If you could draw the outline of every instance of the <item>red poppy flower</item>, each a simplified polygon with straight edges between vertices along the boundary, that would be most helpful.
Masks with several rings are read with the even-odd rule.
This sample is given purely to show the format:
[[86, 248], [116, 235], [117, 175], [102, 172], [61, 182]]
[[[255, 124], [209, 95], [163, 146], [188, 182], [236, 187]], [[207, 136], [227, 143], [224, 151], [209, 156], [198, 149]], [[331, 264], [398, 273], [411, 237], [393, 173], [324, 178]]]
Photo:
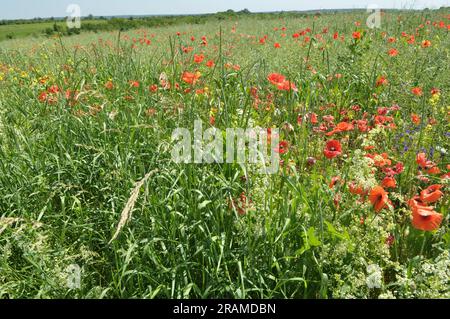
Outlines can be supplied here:
[[114, 87], [114, 85], [112, 81], [107, 81], [104, 86], [106, 86], [104, 87], [108, 90], [112, 90]]
[[361, 38], [361, 33], [358, 31], [354, 32], [352, 34], [353, 39], [358, 40]]
[[394, 169], [395, 174], [399, 174], [403, 172], [404, 168], [404, 166], [402, 162], [397, 162]]
[[284, 77], [283, 75], [276, 73], [270, 73], [267, 78], [272, 84], [277, 85], [285, 81], [286, 81], [285, 75]]
[[47, 100], [47, 93], [45, 92], [41, 92], [38, 97], [38, 100], [41, 102], [46, 102]]
[[277, 84], [277, 88], [280, 90], [288, 91], [291, 90], [297, 92], [298, 90], [295, 84], [294, 83], [287, 80], [281, 83]]
[[204, 58], [204, 55], [202, 54], [194, 54], [194, 62], [199, 64], [199, 63], [203, 62]]
[[140, 85], [138, 81], [130, 80], [129, 83], [130, 86], [136, 88], [138, 88]]
[[430, 168], [426, 171], [427, 174], [431, 174], [431, 175], [435, 174], [439, 174], [441, 173], [440, 169], [436, 166], [434, 166]]
[[289, 81], [290, 80], [286, 80], [285, 76], [282, 75], [277, 73], [270, 73], [267, 78], [272, 84], [276, 85], [279, 90], [284, 90], [288, 91], [292, 89], [293, 91], [297, 91], [297, 89], [294, 83]]
[[432, 88], [430, 92], [432, 96], [433, 95], [440, 94], [440, 90], [437, 88]]
[[436, 184], [432, 185], [425, 189], [421, 191], [420, 196], [421, 201], [428, 203], [432, 203], [437, 201], [443, 196], [443, 192], [439, 190], [442, 188], [442, 185]]
[[371, 191], [369, 195], [369, 199], [375, 210], [377, 212], [381, 211], [387, 204], [388, 202], [388, 198], [387, 194], [388, 194], [384, 189], [384, 188], [380, 186], [375, 186]]
[[341, 178], [339, 176], [336, 176], [332, 177], [330, 184], [329, 182], [329, 187], [330, 189], [334, 188], [334, 187], [337, 183], [341, 181]]
[[186, 71], [185, 71], [182, 76], [182, 80], [186, 83], [191, 84], [195, 84], [201, 76], [200, 72], [191, 73]]
[[336, 125], [336, 126], [333, 130], [325, 134], [326, 136], [330, 136], [336, 133], [342, 132], [349, 131], [354, 129], [354, 127], [351, 123], [345, 122], [341, 122]]
[[214, 67], [215, 64], [213, 60], [210, 60], [206, 62], [206, 66], [209, 67], [209, 68]]
[[392, 57], [394, 57], [398, 55], [398, 50], [394, 48], [392, 48], [388, 50], [388, 55]]
[[419, 125], [421, 121], [421, 120], [420, 116], [414, 113], [411, 114], [411, 119], [414, 124]]
[[438, 229], [442, 221], [443, 217], [442, 215], [433, 210], [433, 207], [430, 207], [423, 203], [418, 196], [413, 197], [408, 203], [412, 211], [412, 217], [413, 215], [412, 223], [413, 227], [420, 230], [427, 231], [432, 231]]
[[278, 147], [274, 149], [275, 152], [281, 154], [285, 154], [288, 150], [288, 142], [286, 141], [281, 141], [278, 146]]
[[449, 172], [445, 174], [440, 177], [442, 179], [450, 179], [450, 172]]
[[431, 41], [427, 40], [423, 40], [421, 44], [422, 49], [423, 48], [426, 48], [431, 46]]
[[382, 86], [383, 85], [387, 85], [389, 82], [385, 77], [381, 76], [377, 79], [376, 83], [376, 87]]
[[415, 87], [411, 89], [412, 94], [416, 95], [417, 96], [422, 96], [423, 94], [422, 88], [420, 87]]
[[182, 51], [185, 53], [188, 53], [192, 51], [193, 49], [194, 48], [189, 46], [187, 47], [182, 47]]
[[396, 180], [392, 177], [385, 177], [382, 182], [382, 186], [385, 188], [395, 188], [396, 186]]
[[425, 167], [427, 163], [426, 154], [424, 153], [418, 153], [416, 157], [416, 161], [421, 167]]
[[274, 43], [274, 48], [281, 48], [281, 45], [277, 42], [278, 43]]
[[48, 93], [55, 94], [59, 92], [60, 90], [58, 86], [57, 85], [53, 85], [49, 87], [47, 91]]
[[340, 142], [337, 140], [331, 140], [326, 143], [326, 146], [323, 152], [326, 158], [331, 159], [338, 156], [342, 154], [342, 148]]
[[418, 165], [424, 169], [428, 169], [432, 168], [435, 164], [431, 161], [427, 160], [426, 155], [425, 153], [418, 153], [416, 157], [416, 161]]

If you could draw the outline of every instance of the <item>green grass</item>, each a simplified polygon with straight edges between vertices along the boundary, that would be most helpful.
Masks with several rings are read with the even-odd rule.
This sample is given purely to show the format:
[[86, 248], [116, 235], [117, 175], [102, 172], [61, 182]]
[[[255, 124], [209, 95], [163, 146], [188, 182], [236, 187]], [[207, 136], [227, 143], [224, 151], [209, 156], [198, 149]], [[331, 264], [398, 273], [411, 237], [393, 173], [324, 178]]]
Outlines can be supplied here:
[[[422, 22], [443, 20], [445, 11], [388, 13], [383, 17], [381, 30], [366, 29], [364, 13], [325, 14], [319, 17], [234, 18], [197, 25], [185, 24], [123, 32], [88, 33], [64, 38], [7, 40], [0, 43], [0, 267], [0, 298], [449, 298], [449, 282], [448, 181], [439, 177], [448, 171], [449, 63], [449, 31], [429, 25], [416, 36], [416, 44], [407, 44], [400, 32], [412, 33]], [[194, 120], [200, 117], [207, 128], [211, 114], [217, 128], [257, 126], [280, 127], [280, 140], [289, 141], [289, 151], [281, 156], [284, 162], [279, 174], [257, 175], [255, 167], [235, 164], [175, 164], [171, 158], [171, 134], [177, 126], [192, 129]], [[380, 183], [384, 175], [364, 156], [366, 143], [376, 146], [372, 152], [388, 154], [392, 166], [401, 161], [406, 169], [396, 177], [398, 187], [388, 191], [393, 205], [376, 214], [370, 202], [350, 193], [346, 183], [328, 187], [333, 175], [349, 182], [355, 179], [368, 188]], [[430, 185], [442, 183], [444, 196], [432, 206], [444, 217], [439, 228], [430, 233], [411, 226], [411, 210], [406, 201]], [[398, 104], [401, 110], [389, 113], [397, 127], [363, 132], [357, 129], [328, 137], [313, 128], [324, 122], [321, 116], [332, 115], [336, 122], [362, 118], [365, 111], [371, 125], [380, 108]], [[153, 170], [157, 170], [140, 189], [132, 214], [115, 241], [110, 242], [135, 183]], [[442, 172], [438, 175], [427, 175], [429, 182], [417, 179], [416, 153], [424, 149]], [[67, 101], [63, 93], [56, 93], [57, 103], [39, 102], [39, 96], [53, 85], [81, 93], [77, 101]], [[297, 85], [298, 92], [277, 90], [266, 78], [272, 72], [282, 73]], [[66, 283], [66, 267], [77, 263], [82, 269], [80, 289], [70, 289]], [[340, 139], [344, 154], [331, 160], [322, 155], [326, 140]], [[381, 268], [380, 288], [370, 288], [367, 283], [372, 263]], [[183, 71], [203, 73], [193, 90], [180, 79]], [[216, 61], [214, 69], [192, 62], [194, 52]], [[243, 192], [250, 200], [243, 216], [230, 203], [238, 201]], [[417, 113], [425, 124], [432, 117], [438, 124], [415, 126], [411, 121], [411, 113]], [[319, 124], [314, 124], [305, 117], [301, 126], [297, 117], [317, 113]], [[173, 89], [163, 89], [159, 81], [164, 72]], [[312, 32], [295, 40], [291, 34], [310, 27]], [[376, 87], [375, 83], [381, 74], [389, 80], [388, 86]], [[250, 88], [257, 87], [260, 103], [256, 109]], [[430, 102], [432, 87], [441, 89], [440, 98]], [[417, 98], [409, 90], [419, 85], [425, 94]], [[351, 38], [355, 29], [364, 32], [360, 42]], [[391, 46], [399, 49], [397, 58], [386, 53]], [[388, 43], [381, 33], [398, 38], [395, 43]], [[433, 44], [425, 50], [419, 45], [426, 38]], [[306, 43], [305, 37], [317, 34], [323, 37]], [[335, 31], [346, 37], [343, 41], [332, 39]], [[153, 94], [147, 87], [157, 83], [159, 90]], [[145, 33], [152, 43], [138, 43]], [[266, 45], [258, 44], [262, 36], [269, 35]], [[129, 81], [139, 81], [140, 88], [131, 88]], [[192, 53], [182, 53], [185, 46], [193, 46]], [[208, 46], [200, 45], [202, 35], [207, 37]], [[109, 80], [115, 85], [111, 91], [104, 87]], [[208, 94], [195, 94], [195, 89], [206, 89]], [[392, 236], [396, 239], [389, 247], [385, 241]], [[280, 50], [273, 47], [275, 42], [282, 44]], [[363, 26], [355, 27], [354, 21], [361, 21]], [[317, 161], [310, 166], [309, 156]], [[448, 150], [441, 154], [436, 147]], [[351, 108], [359, 104], [360, 112]], [[235, 69], [224, 64], [241, 66]], [[400, 13], [404, 22], [398, 23]]]
[[[14, 39], [18, 39], [25, 38], [30, 36], [35, 37], [42, 36], [46, 36], [46, 29], [53, 29], [55, 24], [61, 28], [66, 28], [66, 21], [57, 21], [55, 22], [40, 22], [32, 23], [14, 24], [0, 25], [0, 41], [6, 40], [11, 38]], [[101, 20], [83, 20], [83, 23], [87, 23], [99, 25], [106, 23], [105, 21]]]

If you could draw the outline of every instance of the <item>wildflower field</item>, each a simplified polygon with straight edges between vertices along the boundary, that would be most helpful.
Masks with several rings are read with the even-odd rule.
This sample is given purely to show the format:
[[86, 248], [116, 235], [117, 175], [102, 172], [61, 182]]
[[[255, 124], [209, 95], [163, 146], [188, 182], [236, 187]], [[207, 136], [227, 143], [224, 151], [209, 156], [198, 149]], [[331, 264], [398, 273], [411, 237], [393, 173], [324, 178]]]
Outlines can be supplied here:
[[[450, 298], [449, 216], [450, 156], [450, 11], [443, 9], [431, 11], [381, 11], [380, 28], [368, 28], [366, 11], [313, 14], [271, 14], [255, 17], [249, 15], [211, 20], [198, 24], [177, 24], [161, 27], [0, 41], [0, 298]], [[258, 165], [223, 162], [174, 162], [172, 134], [178, 127], [193, 131], [195, 121], [201, 121], [204, 129], [264, 127], [269, 141], [273, 138], [280, 140], [273, 150], [279, 157], [279, 169], [273, 174], [260, 174]], [[74, 286], [68, 284], [76, 271], [80, 275]]]

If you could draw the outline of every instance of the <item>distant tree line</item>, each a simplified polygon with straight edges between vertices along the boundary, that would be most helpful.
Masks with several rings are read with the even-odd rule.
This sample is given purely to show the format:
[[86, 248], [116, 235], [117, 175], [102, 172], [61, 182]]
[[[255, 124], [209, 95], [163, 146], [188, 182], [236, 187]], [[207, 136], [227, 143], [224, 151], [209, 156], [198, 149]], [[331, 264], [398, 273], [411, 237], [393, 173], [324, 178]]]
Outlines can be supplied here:
[[[177, 21], [182, 22], [191, 21], [195, 23], [202, 23], [203, 19], [214, 18], [214, 17], [219, 19], [233, 17], [237, 17], [241, 15], [252, 15], [257, 16], [264, 15], [264, 16], [276, 14], [291, 15], [301, 15], [309, 13], [332, 12], [336, 13], [342, 11], [351, 11], [352, 9], [327, 9], [312, 11], [292, 11], [282, 12], [284, 11], [269, 13], [251, 13], [247, 8], [240, 11], [235, 11], [230, 9], [226, 11], [213, 14], [191, 15], [153, 16], [139, 16], [126, 18], [116, 17], [95, 17], [91, 15], [82, 18], [82, 20], [107, 20], [112, 25], [117, 26], [119, 19], [123, 23], [124, 27], [142, 25], [148, 25], [152, 26], [160, 24], [164, 25], [167, 24], [172, 24]], [[60, 17], [40, 18], [39, 17], [30, 19], [0, 20], [0, 25], [19, 24], [31, 24], [41, 22], [47, 22], [63, 21], [67, 19], [66, 17]], [[450, 7], [441, 6], [438, 10], [441, 11], [446, 11], [450, 9]], [[133, 20], [133, 24], [129, 22]], [[360, 9], [353, 9], [356, 10], [362, 10]], [[392, 11], [396, 11], [393, 8]]]
[[[126, 30], [145, 27], [158, 27], [179, 24], [203, 24], [210, 20], [219, 19], [217, 20], [230, 19], [244, 15], [249, 15], [252, 13], [247, 9], [236, 12], [230, 10], [214, 14], [188, 15], [158, 16], [149, 16], [111, 17], [95, 17], [91, 15], [81, 18], [81, 28], [68, 28], [65, 22], [68, 18], [36, 18], [27, 20], [23, 19], [15, 20], [0, 20], [0, 25], [23, 24], [53, 23], [52, 26], [33, 33], [35, 35], [39, 33], [50, 36], [55, 34], [66, 35], [78, 34], [82, 32], [95, 32], [119, 30], [125, 31]], [[6, 38], [13, 38], [15, 34], [8, 34]]]
[[[0, 25], [48, 23], [52, 22], [53, 26], [40, 31], [40, 33], [50, 36], [56, 34], [67, 35], [78, 34], [82, 32], [94, 32], [120, 30], [124, 31], [126, 30], [145, 27], [155, 27], [168, 26], [178, 24], [202, 24], [212, 20], [219, 20], [234, 19], [243, 16], [250, 16], [256, 19], [262, 18], [266, 18], [295, 17], [304, 17], [308, 15], [335, 14], [341, 11], [349, 11], [349, 9], [343, 10], [336, 10], [294, 11], [266, 13], [252, 13], [247, 9], [239, 11], [230, 10], [213, 14], [187, 15], [157, 16], [141, 16], [119, 17], [95, 17], [91, 15], [81, 18], [81, 28], [68, 28], [64, 22], [67, 18], [42, 18], [9, 20], [0, 20]], [[13, 38], [15, 34], [8, 34], [6, 38]], [[449, 7], [442, 7], [439, 10], [447, 11]], [[354, 9], [357, 11], [362, 9]], [[38, 31], [32, 34], [39, 33]]]

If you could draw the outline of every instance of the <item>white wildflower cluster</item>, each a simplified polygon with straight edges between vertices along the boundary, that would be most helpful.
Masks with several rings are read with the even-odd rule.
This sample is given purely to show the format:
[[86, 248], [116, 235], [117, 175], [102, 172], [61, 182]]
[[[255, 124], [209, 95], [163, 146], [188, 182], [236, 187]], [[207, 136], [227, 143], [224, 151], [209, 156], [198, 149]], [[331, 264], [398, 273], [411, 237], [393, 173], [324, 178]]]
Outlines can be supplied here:
[[386, 135], [386, 131], [384, 127], [384, 126], [379, 125], [369, 131], [367, 135], [368, 135], [367, 137], [368, 141], [374, 141], [378, 138], [382, 138]]
[[370, 130], [367, 134], [368, 135], [360, 135], [357, 140], [362, 140], [361, 145], [363, 148], [366, 147], [371, 147], [376, 146], [377, 139], [383, 139], [386, 134], [386, 132], [383, 126], [376, 126], [376, 127]]
[[392, 292], [388, 290], [388, 291], [381, 293], [378, 297], [378, 299], [396, 299], [396, 298]]
[[374, 264], [369, 264], [371, 265], [368, 265], [366, 270], [367, 272], [366, 283], [368, 287], [368, 288], [372, 289], [377, 288], [381, 288], [382, 284], [382, 271], [380, 267], [378, 265]]
[[417, 266], [413, 268], [411, 273], [408, 273], [406, 269], [398, 274], [397, 275], [397, 287], [394, 294], [400, 298], [450, 298], [450, 254], [448, 250], [444, 250], [435, 260], [421, 260]]
[[436, 146], [436, 150], [440, 153], [444, 155], [447, 155], [448, 154], [447, 150], [443, 147], [439, 146]]
[[348, 160], [350, 164], [348, 173], [350, 180], [354, 181], [356, 184], [361, 186], [365, 189], [371, 189], [378, 184], [375, 178], [372, 173], [373, 167], [373, 159], [364, 156], [363, 150], [357, 149], [353, 154]]

